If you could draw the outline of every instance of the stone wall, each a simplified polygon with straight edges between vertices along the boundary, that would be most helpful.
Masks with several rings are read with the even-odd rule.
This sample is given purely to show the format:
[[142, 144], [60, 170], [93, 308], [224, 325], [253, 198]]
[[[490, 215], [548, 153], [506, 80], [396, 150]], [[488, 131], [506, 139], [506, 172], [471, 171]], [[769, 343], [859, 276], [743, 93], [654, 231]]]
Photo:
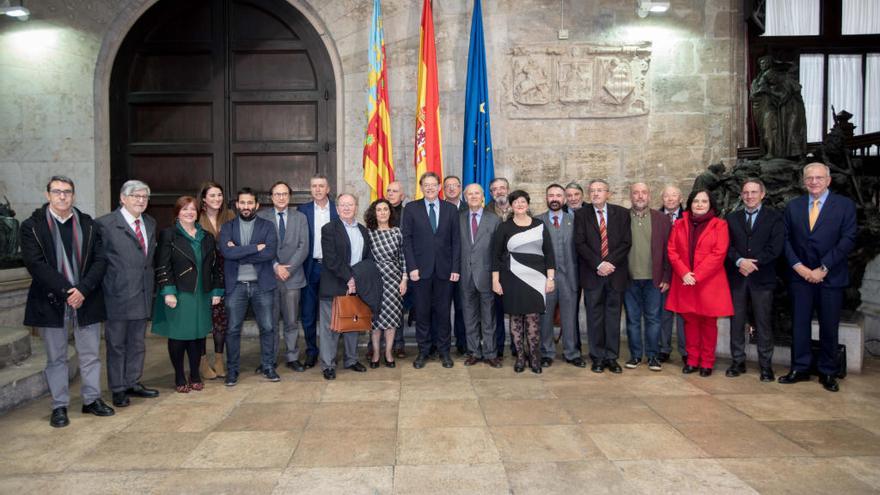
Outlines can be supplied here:
[[[737, 0], [675, 0], [668, 15], [639, 19], [633, 2], [613, 0], [564, 0], [564, 27], [570, 31], [570, 40], [556, 40], [561, 21], [562, 0], [483, 0], [496, 172], [540, 197], [548, 182], [605, 177], [619, 193], [615, 200], [628, 205], [622, 184], [639, 178], [654, 186], [671, 181], [688, 189], [698, 171], [711, 162], [732, 159], [743, 134], [743, 21]], [[68, 173], [77, 183], [77, 202], [86, 212], [105, 212], [110, 201], [106, 119], [106, 89], [113, 55], [128, 27], [156, 0], [47, 0], [29, 3], [32, 21], [0, 20], [0, 148], [0, 193], [8, 196], [22, 219], [43, 201], [38, 193], [51, 173]], [[371, 0], [287, 0], [307, 13], [327, 42], [340, 75], [339, 188], [367, 195], [360, 173]], [[411, 193], [416, 69], [421, 0], [383, 0], [396, 171]], [[460, 175], [463, 108], [471, 9], [471, 0], [434, 0], [445, 171]], [[535, 82], [547, 94], [528, 93]], [[641, 46], [636, 60], [626, 47]], [[539, 57], [527, 68], [528, 56]]]

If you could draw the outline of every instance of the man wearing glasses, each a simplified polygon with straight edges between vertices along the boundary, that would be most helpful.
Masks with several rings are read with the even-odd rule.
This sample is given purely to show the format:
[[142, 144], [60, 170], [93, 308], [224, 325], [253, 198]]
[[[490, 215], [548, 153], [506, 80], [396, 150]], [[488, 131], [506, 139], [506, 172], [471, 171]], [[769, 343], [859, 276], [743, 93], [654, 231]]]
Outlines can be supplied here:
[[107, 320], [105, 328], [107, 375], [113, 403], [116, 407], [127, 407], [130, 403], [130, 396], [153, 398], [160, 394], [157, 390], [147, 388], [140, 382], [143, 371], [145, 351], [144, 339], [147, 321], [151, 315], [154, 280], [153, 260], [156, 248], [156, 221], [144, 212], [149, 203], [150, 189], [148, 185], [138, 180], [129, 180], [123, 184], [120, 194], [120, 208], [97, 219], [101, 234], [104, 254], [107, 264], [107, 270], [103, 280], [103, 289], [107, 311]]

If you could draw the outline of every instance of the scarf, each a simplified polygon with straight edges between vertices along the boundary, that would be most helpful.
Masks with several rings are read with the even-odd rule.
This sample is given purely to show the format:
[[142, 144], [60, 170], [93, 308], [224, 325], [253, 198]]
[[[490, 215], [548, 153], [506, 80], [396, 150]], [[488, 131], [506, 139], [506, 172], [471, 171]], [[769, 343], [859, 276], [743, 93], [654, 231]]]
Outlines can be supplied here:
[[77, 210], [73, 209], [71, 218], [73, 235], [72, 242], [74, 250], [74, 255], [69, 257], [66, 252], [56, 220], [47, 206], [46, 213], [48, 227], [53, 238], [54, 245], [56, 256], [56, 267], [58, 271], [64, 275], [66, 279], [71, 285], [75, 285], [79, 282], [82, 259], [82, 228]]
[[689, 246], [689, 257], [691, 270], [694, 266], [695, 250], [698, 239], [702, 235], [709, 223], [715, 216], [714, 210], [710, 209], [707, 213], [699, 216], [689, 212], [688, 224], [690, 245]]

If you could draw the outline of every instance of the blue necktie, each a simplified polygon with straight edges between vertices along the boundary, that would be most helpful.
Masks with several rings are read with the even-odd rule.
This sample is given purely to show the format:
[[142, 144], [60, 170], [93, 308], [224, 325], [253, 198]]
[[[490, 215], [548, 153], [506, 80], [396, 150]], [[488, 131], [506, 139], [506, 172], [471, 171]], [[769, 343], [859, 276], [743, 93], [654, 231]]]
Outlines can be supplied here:
[[284, 218], [284, 212], [278, 212], [278, 218], [279, 216], [278, 225], [279, 244], [283, 243], [285, 237], [286, 229]]
[[437, 216], [434, 207], [434, 203], [429, 203], [429, 219], [433, 233], [436, 233], [437, 229]]

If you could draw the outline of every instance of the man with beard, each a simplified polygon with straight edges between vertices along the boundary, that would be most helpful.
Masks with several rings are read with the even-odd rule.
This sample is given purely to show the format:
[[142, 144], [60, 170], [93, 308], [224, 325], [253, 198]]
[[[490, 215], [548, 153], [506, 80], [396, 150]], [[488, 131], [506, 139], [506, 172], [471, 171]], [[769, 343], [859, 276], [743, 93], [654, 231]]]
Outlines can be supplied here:
[[[496, 177], [490, 183], [490, 194], [493, 198], [486, 207], [487, 210], [496, 214], [502, 222], [506, 221], [512, 213], [512, 209], [508, 201], [509, 187], [509, 181], [503, 177]], [[496, 294], [495, 296], [496, 330], [495, 334], [498, 359], [503, 358], [505, 338], [506, 338], [504, 311], [502, 298]], [[511, 352], [515, 354], [512, 342], [511, 344]]]
[[559, 307], [564, 359], [567, 363], [583, 368], [586, 364], [578, 347], [576, 337], [577, 327], [576, 323], [578, 302], [578, 288], [577, 255], [574, 245], [574, 214], [562, 211], [566, 192], [560, 184], [552, 184], [546, 188], [546, 200], [549, 210], [538, 217], [542, 221], [549, 232], [554, 251], [556, 267], [555, 276], [555, 290], [546, 294], [546, 312], [542, 315], [541, 328], [541, 364], [545, 367], [551, 366], [556, 353], [556, 345], [554, 337], [554, 323], [555, 309], [558, 303]]
[[[667, 217], [658, 211], [649, 209], [650, 192], [646, 184], [639, 182], [632, 185], [630, 189], [631, 208], [630, 212], [632, 239], [632, 245], [628, 256], [629, 276], [630, 280], [624, 296], [627, 330], [630, 358], [625, 364], [626, 368], [633, 369], [639, 366], [644, 351], [650, 371], [662, 371], [658, 355], [660, 336], [661, 308], [660, 302], [663, 294], [669, 290], [671, 270], [667, 255], [667, 247], [671, 226]], [[642, 336], [644, 318], [644, 341]]]
[[[660, 350], [658, 359], [661, 363], [669, 361], [672, 347], [671, 342], [673, 326], [677, 327], [677, 341], [679, 353], [685, 363], [687, 355], [685, 347], [684, 320], [681, 315], [665, 309], [666, 300], [668, 296], [668, 290], [662, 294], [661, 303], [662, 312], [661, 321]], [[677, 186], [669, 185], [664, 188], [661, 197], [662, 205], [659, 211], [665, 215], [673, 226], [682, 215], [683, 211], [681, 202], [683, 197], [681, 191]]]
[[573, 181], [565, 185], [565, 204], [562, 210], [573, 215], [575, 211], [576, 211], [582, 208], [585, 204], [583, 200], [584, 196], [583, 188], [577, 182]]
[[226, 386], [233, 386], [237, 384], [240, 371], [240, 351], [241, 329], [249, 303], [253, 310], [260, 333], [260, 371], [266, 380], [276, 382], [281, 380], [275, 369], [275, 337], [273, 317], [273, 306], [277, 285], [273, 265], [276, 255], [278, 236], [271, 221], [257, 217], [256, 212], [259, 207], [255, 194], [249, 187], [238, 190], [236, 206], [239, 216], [222, 226], [218, 243], [224, 259], [225, 277], [225, 300], [228, 316], [227, 344], [228, 348]]

